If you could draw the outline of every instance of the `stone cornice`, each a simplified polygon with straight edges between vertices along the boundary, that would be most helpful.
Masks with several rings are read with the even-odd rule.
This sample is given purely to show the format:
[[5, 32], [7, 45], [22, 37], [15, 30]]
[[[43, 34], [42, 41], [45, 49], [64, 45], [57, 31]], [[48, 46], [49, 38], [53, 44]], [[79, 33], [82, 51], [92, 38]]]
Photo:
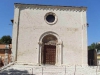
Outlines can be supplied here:
[[35, 9], [39, 10], [37, 9], [42, 10], [40, 9], [47, 10], [58, 10], [61, 11], [59, 10], [65, 11], [69, 11], [67, 10], [74, 11], [86, 11], [88, 9], [86, 7], [82, 7], [68, 6], [58, 6], [50, 5], [46, 5], [32, 4], [27, 4], [15, 3], [15, 8], [19, 8], [24, 9], [28, 8], [31, 9]]

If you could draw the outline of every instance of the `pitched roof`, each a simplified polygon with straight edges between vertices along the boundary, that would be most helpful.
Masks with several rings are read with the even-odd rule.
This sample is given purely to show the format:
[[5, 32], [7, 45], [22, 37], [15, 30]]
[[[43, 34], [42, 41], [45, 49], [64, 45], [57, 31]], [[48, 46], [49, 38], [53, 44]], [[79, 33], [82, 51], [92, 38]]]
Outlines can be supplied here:
[[[7, 44], [0, 44], [0, 49], [7, 49], [6, 45]], [[9, 47], [8, 50], [10, 48], [11, 49], [12, 48], [12, 44], [9, 44], [8, 47]]]

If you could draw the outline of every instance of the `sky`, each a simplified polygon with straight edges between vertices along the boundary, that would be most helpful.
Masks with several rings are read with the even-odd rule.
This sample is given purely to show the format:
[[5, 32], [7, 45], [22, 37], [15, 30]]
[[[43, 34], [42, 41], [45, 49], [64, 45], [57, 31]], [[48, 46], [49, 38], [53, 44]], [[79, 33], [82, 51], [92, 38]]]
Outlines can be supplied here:
[[5, 35], [10, 35], [12, 38], [12, 28], [13, 26], [10, 20], [14, 18], [14, 3], [18, 3], [33, 4], [38, 4], [49, 5], [53, 5], [68, 6], [83, 6], [87, 7], [87, 22], [89, 25], [88, 29], [87, 27], [87, 31], [88, 35], [87, 33], [88, 39], [87, 37], [88, 41], [88, 45], [93, 44], [91, 43], [95, 42], [93, 43], [100, 42], [100, 0], [0, 0], [0, 38]]

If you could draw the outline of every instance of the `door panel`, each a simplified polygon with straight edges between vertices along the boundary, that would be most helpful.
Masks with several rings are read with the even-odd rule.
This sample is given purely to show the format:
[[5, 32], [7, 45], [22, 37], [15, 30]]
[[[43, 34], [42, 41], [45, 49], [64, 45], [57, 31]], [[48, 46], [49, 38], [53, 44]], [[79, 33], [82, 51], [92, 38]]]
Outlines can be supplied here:
[[46, 45], [44, 46], [44, 50], [43, 55], [44, 53], [43, 58], [43, 63], [45, 64], [49, 64], [54, 65], [56, 60], [56, 46], [50, 45]]

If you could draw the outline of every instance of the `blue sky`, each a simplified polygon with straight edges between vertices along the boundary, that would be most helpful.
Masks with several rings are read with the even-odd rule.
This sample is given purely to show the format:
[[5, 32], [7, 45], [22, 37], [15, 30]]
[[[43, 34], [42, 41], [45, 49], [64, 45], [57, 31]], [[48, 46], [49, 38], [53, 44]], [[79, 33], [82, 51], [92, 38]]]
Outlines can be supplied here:
[[12, 26], [10, 20], [13, 19], [14, 13], [14, 3], [19, 3], [34, 4], [41, 4], [50, 5], [54, 5], [69, 6], [86, 6], [88, 8], [87, 11], [87, 22], [89, 23], [88, 32], [88, 45], [89, 45], [94, 42], [99, 42], [100, 40], [100, 0], [0, 0], [0, 38], [4, 35], [8, 35], [12, 36]]

